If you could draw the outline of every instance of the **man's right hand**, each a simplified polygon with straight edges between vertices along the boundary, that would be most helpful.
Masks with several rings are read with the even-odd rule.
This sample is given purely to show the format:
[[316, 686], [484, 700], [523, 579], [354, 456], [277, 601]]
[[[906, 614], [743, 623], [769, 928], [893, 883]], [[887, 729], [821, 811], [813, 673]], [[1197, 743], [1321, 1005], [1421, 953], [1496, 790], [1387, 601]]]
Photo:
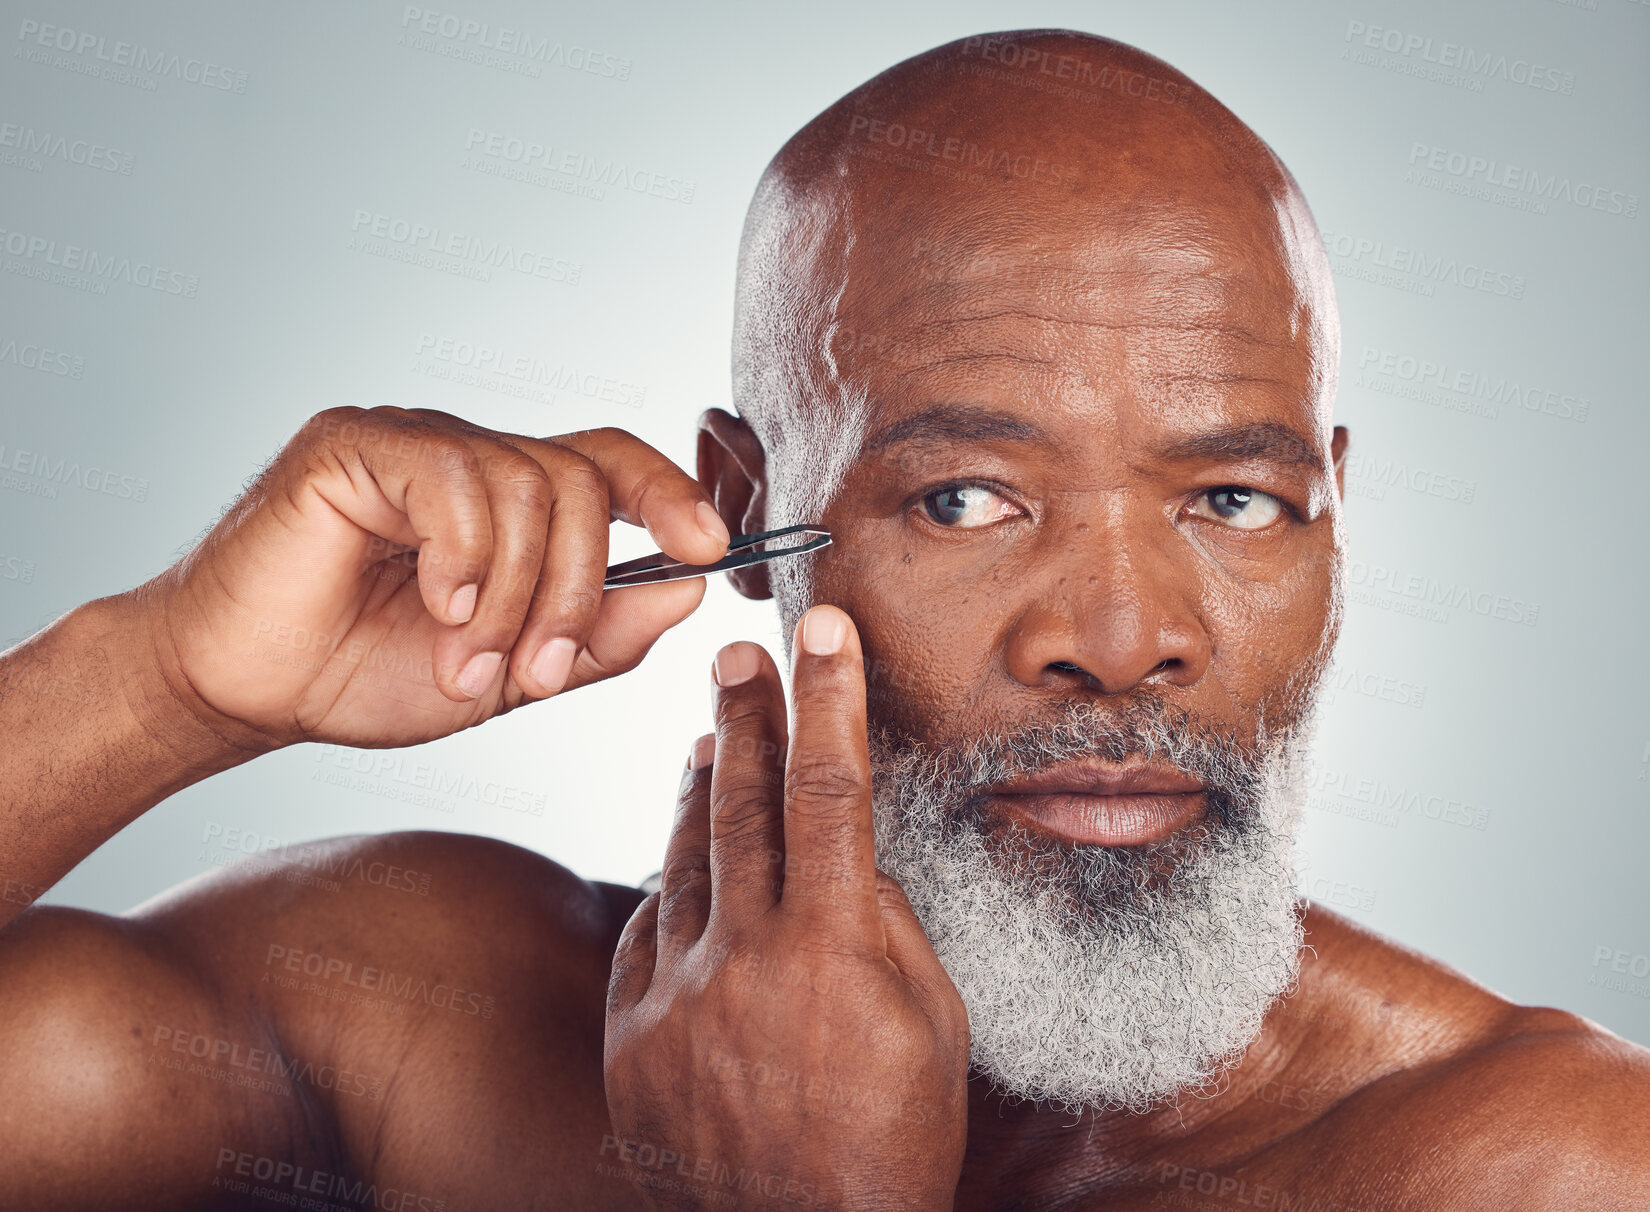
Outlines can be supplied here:
[[338, 408], [314, 416], [195, 550], [136, 594], [161, 673], [177, 696], [210, 726], [249, 748], [310, 741], [394, 748], [439, 738], [536, 699], [633, 669], [664, 631], [687, 617], [703, 598], [702, 577], [603, 594], [609, 524], [615, 519], [645, 526], [665, 553], [690, 563], [710, 563], [725, 555], [729, 535], [703, 487], [658, 451], [622, 429], [602, 428], [541, 439], [498, 433], [432, 410]]

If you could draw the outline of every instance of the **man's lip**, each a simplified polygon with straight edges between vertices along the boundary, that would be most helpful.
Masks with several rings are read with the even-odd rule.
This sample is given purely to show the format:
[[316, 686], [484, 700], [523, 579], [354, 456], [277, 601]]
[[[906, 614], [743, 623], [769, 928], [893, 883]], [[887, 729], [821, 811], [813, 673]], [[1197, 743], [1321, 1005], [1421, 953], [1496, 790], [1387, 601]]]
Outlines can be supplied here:
[[985, 790], [992, 795], [1057, 794], [1092, 796], [1149, 795], [1170, 795], [1204, 791], [1205, 787], [1200, 781], [1170, 766], [1161, 764], [1141, 764], [1121, 766], [1095, 762], [1075, 762], [994, 784]]
[[986, 802], [1044, 832], [1078, 844], [1120, 847], [1146, 845], [1161, 841], [1199, 820], [1205, 812], [1205, 797], [1200, 791], [1158, 794], [1093, 795], [1061, 793], [1031, 794], [990, 794]]
[[1198, 820], [1207, 809], [1204, 784], [1170, 766], [1150, 764], [1125, 767], [1090, 762], [1069, 764], [992, 785], [985, 792], [995, 806], [1040, 830], [1079, 844], [1115, 846], [1140, 846], [1163, 840]]

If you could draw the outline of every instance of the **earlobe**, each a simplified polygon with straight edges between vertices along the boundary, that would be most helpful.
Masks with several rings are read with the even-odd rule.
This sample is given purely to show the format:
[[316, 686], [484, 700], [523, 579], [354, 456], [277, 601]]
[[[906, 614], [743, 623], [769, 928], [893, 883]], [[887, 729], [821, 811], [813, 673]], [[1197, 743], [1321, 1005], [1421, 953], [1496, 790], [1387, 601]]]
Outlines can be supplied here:
[[[752, 533], [766, 529], [766, 453], [758, 437], [744, 420], [716, 407], [700, 414], [697, 453], [697, 477], [711, 495], [719, 513], [734, 535]], [[772, 596], [766, 565], [756, 565], [728, 571], [728, 580], [741, 595], [753, 600], [769, 600]]]

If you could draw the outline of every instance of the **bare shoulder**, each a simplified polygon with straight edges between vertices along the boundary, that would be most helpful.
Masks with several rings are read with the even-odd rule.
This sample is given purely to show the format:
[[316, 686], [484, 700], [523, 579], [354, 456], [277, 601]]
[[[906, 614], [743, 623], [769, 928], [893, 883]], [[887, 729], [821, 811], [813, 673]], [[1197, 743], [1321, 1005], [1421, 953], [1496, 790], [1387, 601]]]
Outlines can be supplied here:
[[[48, 1191], [65, 1207], [92, 1206], [112, 1188], [131, 1194], [129, 1207], [217, 1207], [233, 1185], [273, 1173], [358, 1191], [363, 1182], [419, 1197], [401, 1206], [456, 1206], [484, 1191], [501, 1206], [526, 1206], [531, 1194], [505, 1189], [529, 1153], [552, 1172], [593, 1173], [607, 1123], [601, 1068], [605, 992], [615, 942], [642, 892], [586, 881], [541, 855], [488, 838], [439, 833], [400, 833], [336, 839], [275, 851], [190, 881], [120, 917], [36, 907], [0, 935], [0, 1131], [38, 1164], [38, 1174], [0, 1166], [0, 1205], [37, 1206]], [[628, 1191], [571, 1192], [588, 1206], [622, 1205]], [[72, 1176], [87, 1187], [81, 1202], [64, 1185]], [[153, 1183], [152, 1192], [134, 1189], [134, 1173]]]
[[178, 935], [221, 938], [224, 931], [319, 915], [361, 942], [380, 934], [406, 934], [411, 927], [442, 928], [422, 940], [429, 948], [451, 943], [467, 951], [504, 943], [517, 932], [501, 928], [506, 920], [529, 926], [576, 950], [583, 945], [609, 949], [643, 894], [638, 890], [584, 879], [541, 854], [489, 837], [433, 831], [409, 831], [326, 839], [264, 852], [229, 868], [191, 880], [131, 911], [134, 918], [164, 923]]
[[1319, 946], [1303, 965], [1303, 993], [1337, 1037], [1340, 1055], [1354, 1057], [1354, 1070], [1312, 1134], [1323, 1144], [1332, 1139], [1365, 1162], [1368, 1206], [1447, 1208], [1643, 1207], [1650, 1198], [1650, 1051], [1579, 1015], [1553, 1008], [1516, 1005], [1448, 965], [1316, 908], [1308, 917], [1308, 942]]
[[[306, 1107], [256, 1070], [278, 1051], [266, 1027], [217, 997], [211, 983], [165, 933], [146, 924], [74, 909], [34, 906], [0, 933], [0, 1135], [7, 1141], [7, 1162], [0, 1166], [0, 1207], [104, 1207], [111, 1191], [121, 1191], [123, 1206], [135, 1209], [217, 1207], [212, 1166], [220, 1148], [283, 1157], [307, 1147]], [[241, 1087], [212, 1079], [231, 1039], [242, 1045], [238, 1057], [260, 1057]]]
[[590, 1013], [602, 1011], [614, 946], [641, 892], [588, 881], [540, 854], [492, 838], [437, 832], [405, 832], [331, 839], [285, 848], [186, 884], [134, 911], [135, 918], [159, 927], [207, 967], [228, 995], [264, 1005], [292, 1039], [311, 1041], [309, 1046], [391, 1059], [407, 1034], [450, 1036], [472, 1053], [536, 1021], [542, 1028], [562, 1020], [572, 1034], [588, 1033]]

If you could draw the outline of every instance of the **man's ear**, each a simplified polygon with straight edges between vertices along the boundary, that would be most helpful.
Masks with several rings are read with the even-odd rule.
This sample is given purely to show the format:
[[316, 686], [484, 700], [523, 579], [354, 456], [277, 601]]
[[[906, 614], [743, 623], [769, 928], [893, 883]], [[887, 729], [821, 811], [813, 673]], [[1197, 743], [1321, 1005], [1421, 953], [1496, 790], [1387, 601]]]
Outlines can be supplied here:
[[[711, 495], [720, 516], [734, 535], [758, 532], [766, 529], [766, 454], [757, 436], [744, 420], [716, 407], [703, 412], [698, 421], [697, 477]], [[754, 600], [771, 599], [772, 595], [765, 563], [731, 570], [726, 575], [739, 594]]]
[[1338, 494], [1344, 502], [1344, 476], [1345, 456], [1350, 443], [1350, 433], [1346, 426], [1335, 426], [1333, 431], [1331, 453], [1337, 485]]

